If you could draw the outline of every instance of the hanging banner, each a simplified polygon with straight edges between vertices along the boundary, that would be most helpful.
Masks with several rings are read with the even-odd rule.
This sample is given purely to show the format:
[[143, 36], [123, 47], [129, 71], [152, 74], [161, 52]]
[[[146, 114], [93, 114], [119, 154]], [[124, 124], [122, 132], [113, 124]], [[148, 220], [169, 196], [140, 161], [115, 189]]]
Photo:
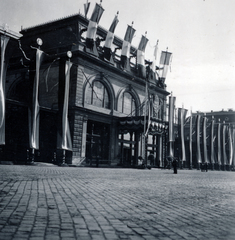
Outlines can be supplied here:
[[233, 132], [232, 136], [233, 144], [233, 157], [232, 166], [235, 167], [235, 125], [233, 125], [233, 131], [231, 132]]
[[221, 126], [220, 119], [218, 123], [217, 134], [217, 149], [218, 147], [217, 154], [218, 164], [221, 165]]
[[190, 153], [189, 164], [190, 168], [192, 168], [192, 114], [191, 112], [189, 127], [189, 155]]
[[65, 85], [64, 100], [62, 118], [62, 134], [61, 149], [68, 150], [72, 151], [72, 144], [70, 130], [68, 118], [68, 110], [69, 96], [70, 70], [72, 66], [72, 64], [70, 61], [66, 61], [65, 68]]
[[35, 149], [39, 149], [39, 107], [40, 109], [38, 98], [39, 79], [39, 73], [42, 60], [43, 51], [42, 51], [38, 49], [36, 51], [36, 73], [34, 81], [33, 94], [33, 99], [31, 115], [30, 124], [30, 129], [29, 134], [30, 132], [30, 148]]
[[227, 125], [226, 127], [225, 122], [223, 122], [223, 126], [222, 135], [223, 133], [222, 138], [222, 145], [223, 143], [222, 147], [223, 159], [223, 164], [224, 166], [228, 164], [227, 156], [226, 151], [226, 139]]
[[112, 49], [111, 49], [114, 38], [114, 32], [117, 25], [119, 21], [118, 18], [118, 12], [116, 16], [115, 16], [113, 21], [106, 36], [104, 47], [103, 50], [104, 48], [104, 58], [109, 61], [113, 62], [113, 59], [111, 58], [112, 54]]
[[205, 117], [203, 117], [203, 151], [204, 159], [204, 163], [208, 163], [207, 147], [207, 133], [206, 129], [207, 131], [207, 125], [206, 127], [207, 123], [207, 118]]
[[172, 53], [166, 51], [162, 51], [160, 61], [160, 69], [163, 69], [161, 70], [162, 72], [160, 78], [160, 79], [164, 84], [168, 70], [172, 56]]
[[200, 130], [200, 125], [201, 115], [197, 115], [196, 123], [197, 129], [196, 127], [197, 131], [196, 129], [197, 137], [197, 143], [196, 141], [197, 147], [197, 162], [198, 164], [202, 163], [201, 153], [200, 144], [200, 135], [201, 137]]
[[215, 162], [215, 158], [214, 153], [215, 155], [214, 148], [214, 142], [215, 138], [214, 133], [214, 129], [215, 121], [213, 116], [212, 115], [211, 126], [211, 132], [210, 130], [211, 134], [210, 143], [211, 152], [211, 156], [210, 160], [211, 158], [211, 163], [214, 164]]
[[178, 122], [180, 125], [180, 130], [181, 146], [181, 153], [182, 161], [186, 161], [185, 143], [184, 134], [184, 126], [187, 113], [187, 110], [183, 108], [178, 108]]
[[0, 79], [0, 145], [5, 145], [5, 85], [6, 67], [7, 67], [5, 61], [5, 53], [6, 49], [9, 39], [9, 37], [2, 35], [1, 36], [1, 54]]
[[124, 40], [122, 45], [121, 56], [121, 64], [122, 68], [130, 70], [129, 69], [129, 65], [130, 51], [131, 43], [134, 36], [135, 31], [136, 31], [133, 27], [128, 25], [125, 35]]
[[229, 165], [232, 166], [233, 156], [233, 144], [232, 133], [232, 129], [230, 128], [232, 128], [229, 124], [228, 132], [229, 130], [229, 137], [228, 135], [229, 145]]
[[138, 47], [137, 52], [137, 59], [138, 73], [141, 78], [146, 78], [146, 74], [145, 59], [145, 49], [148, 42], [148, 39], [144, 36], [142, 34], [141, 40]]
[[169, 142], [173, 142], [175, 141], [174, 128], [174, 120], [175, 104], [175, 100], [176, 98], [172, 96], [170, 96], [169, 99]]
[[[87, 30], [86, 41], [86, 47], [92, 51], [92, 52], [96, 53], [97, 50], [96, 49], [95, 42], [96, 38], [96, 34], [98, 26], [98, 24], [104, 11], [104, 10], [101, 5], [96, 4], [92, 14], [91, 19], [89, 21]], [[95, 46], [95, 50], [94, 48]]]

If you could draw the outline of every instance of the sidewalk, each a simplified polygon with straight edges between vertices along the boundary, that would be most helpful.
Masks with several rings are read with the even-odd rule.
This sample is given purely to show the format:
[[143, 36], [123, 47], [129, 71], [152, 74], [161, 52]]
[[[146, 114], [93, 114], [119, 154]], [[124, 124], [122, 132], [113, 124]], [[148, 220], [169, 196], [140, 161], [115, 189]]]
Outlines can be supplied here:
[[50, 240], [71, 239], [88, 240], [95, 239], [99, 240], [130, 239], [136, 240], [141, 239], [184, 239], [188, 240], [193, 239], [218, 239], [235, 240], [235, 172], [214, 171], [204, 172], [193, 170], [178, 170], [178, 174], [173, 174], [173, 170], [162, 170], [158, 169], [146, 170], [130, 169], [86, 168], [47, 166], [28, 166], [0, 165], [0, 240], [17, 239], [30, 239], [35, 240], [46, 239]]

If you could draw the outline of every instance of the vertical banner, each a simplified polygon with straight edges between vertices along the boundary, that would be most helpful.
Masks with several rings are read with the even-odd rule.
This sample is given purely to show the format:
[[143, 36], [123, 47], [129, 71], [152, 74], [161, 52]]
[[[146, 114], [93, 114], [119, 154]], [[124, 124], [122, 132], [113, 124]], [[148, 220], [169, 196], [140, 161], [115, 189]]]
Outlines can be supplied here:
[[187, 110], [183, 108], [179, 108], [178, 111], [178, 124], [180, 124], [180, 129], [181, 145], [181, 149], [182, 155], [181, 153], [182, 161], [186, 161], [185, 143], [184, 134], [184, 127], [187, 111]]
[[160, 62], [160, 69], [162, 69], [162, 73], [160, 79], [164, 84], [166, 77], [170, 63], [172, 57], [172, 53], [166, 51], [162, 51], [161, 53]]
[[198, 164], [202, 163], [201, 153], [200, 144], [200, 134], [201, 136], [200, 131], [200, 125], [201, 115], [199, 114], [198, 113], [196, 121], [196, 125], [197, 141], [196, 143], [197, 147], [197, 162]]
[[38, 98], [39, 80], [39, 76], [40, 66], [42, 61], [42, 57], [43, 51], [37, 49], [36, 54], [36, 73], [34, 81], [33, 94], [33, 99], [31, 116], [30, 123], [30, 132], [29, 130], [30, 136], [30, 148], [35, 149], [39, 149], [39, 103]]
[[203, 149], [204, 163], [208, 163], [207, 147], [207, 130], [206, 132], [207, 128], [207, 120], [206, 116], [204, 117], [203, 118]]
[[223, 133], [222, 138], [222, 146], [223, 164], [224, 166], [228, 164], [227, 156], [226, 151], [226, 135], [227, 127], [225, 123], [226, 122], [223, 122], [222, 135]]
[[122, 45], [121, 56], [121, 65], [123, 69], [125, 69], [129, 70], [130, 66], [129, 67], [130, 50], [132, 40], [134, 36], [135, 31], [136, 31], [133, 27], [128, 25], [125, 35], [124, 40]]
[[158, 40], [155, 46], [153, 56], [153, 60], [151, 65], [151, 69], [149, 70], [151, 70], [150, 75], [151, 77], [150, 78], [154, 80], [156, 80], [156, 62], [157, 58], [158, 44]]
[[173, 142], [175, 141], [174, 130], [174, 116], [175, 104], [175, 100], [176, 98], [171, 95], [169, 98], [169, 155], [170, 157], [174, 157], [174, 153]]
[[70, 61], [66, 61], [65, 68], [65, 85], [64, 100], [62, 118], [62, 136], [61, 149], [68, 150], [72, 151], [72, 144], [70, 130], [68, 118], [68, 110], [69, 94], [70, 70], [72, 66], [72, 64]]
[[171, 96], [169, 98], [169, 142], [173, 142], [175, 141], [174, 130], [174, 118], [175, 102], [175, 97]]
[[112, 54], [112, 49], [111, 49], [114, 38], [114, 32], [117, 25], [119, 21], [118, 18], [118, 12], [117, 14], [114, 18], [112, 23], [106, 36], [104, 47], [103, 50], [104, 48], [104, 58], [109, 61], [111, 61], [111, 59], [113, 63], [113, 58], [112, 60], [111, 58]]
[[232, 132], [233, 147], [233, 158], [232, 165], [234, 169], [235, 165], [235, 125], [233, 125], [233, 132], [232, 130], [233, 134]]
[[210, 128], [211, 132], [210, 130], [211, 134], [210, 143], [211, 154], [210, 158], [211, 160], [211, 164], [214, 164], [215, 162], [214, 153], [215, 155], [214, 148], [214, 142], [215, 138], [214, 133], [214, 129], [215, 121], [213, 116], [212, 115], [211, 126], [211, 130]]
[[87, 30], [86, 41], [86, 45], [87, 49], [86, 50], [90, 49], [90, 53], [97, 54], [98, 56], [97, 50], [95, 44], [97, 28], [98, 28], [98, 24], [104, 11], [104, 10], [101, 5], [96, 4], [92, 14], [91, 18], [89, 21]]
[[191, 170], [192, 166], [192, 111], [191, 113], [189, 127], [189, 155], [190, 153], [189, 162], [189, 166]]
[[5, 79], [6, 71], [5, 54], [6, 49], [9, 39], [10, 38], [2, 35], [1, 35], [1, 54], [0, 79], [0, 145], [5, 145]]
[[146, 78], [146, 74], [145, 61], [145, 49], [148, 42], [148, 39], [144, 36], [142, 34], [141, 40], [138, 47], [137, 52], [137, 61], [138, 69], [138, 73], [141, 78]]
[[221, 126], [220, 119], [219, 119], [217, 131], [217, 149], [218, 147], [217, 152], [217, 154], [218, 164], [221, 165]]
[[228, 135], [229, 145], [229, 165], [232, 166], [233, 156], [233, 147], [232, 132], [231, 126], [230, 124], [228, 129], [229, 133], [229, 137]]

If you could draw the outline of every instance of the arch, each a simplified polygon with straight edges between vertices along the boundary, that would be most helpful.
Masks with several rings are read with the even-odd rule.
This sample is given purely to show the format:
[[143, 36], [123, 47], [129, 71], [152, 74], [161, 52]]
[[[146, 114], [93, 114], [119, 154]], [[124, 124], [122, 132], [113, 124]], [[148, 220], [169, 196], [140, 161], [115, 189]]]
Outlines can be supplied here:
[[130, 86], [127, 86], [127, 87], [120, 89], [117, 95], [116, 108], [117, 112], [119, 110], [118, 106], [119, 106], [121, 99], [125, 93], [127, 93], [131, 95], [135, 102], [135, 115], [138, 116], [140, 111], [139, 110], [139, 106], [141, 105], [139, 97], [135, 90]]
[[83, 86], [83, 105], [85, 104], [88, 91], [87, 91], [90, 86], [94, 86], [94, 84], [99, 83], [101, 83], [107, 91], [107, 93], [109, 97], [109, 105], [108, 109], [114, 110], [114, 104], [115, 96], [114, 91], [112, 86], [107, 78], [102, 75], [104, 74], [95, 74], [97, 75], [93, 75], [88, 78], [86, 78], [86, 80]]
[[31, 98], [30, 85], [29, 78], [25, 75], [27, 74], [22, 74], [12, 82], [12, 83], [9, 87], [6, 96], [6, 98], [22, 102], [27, 103], [29, 102]]

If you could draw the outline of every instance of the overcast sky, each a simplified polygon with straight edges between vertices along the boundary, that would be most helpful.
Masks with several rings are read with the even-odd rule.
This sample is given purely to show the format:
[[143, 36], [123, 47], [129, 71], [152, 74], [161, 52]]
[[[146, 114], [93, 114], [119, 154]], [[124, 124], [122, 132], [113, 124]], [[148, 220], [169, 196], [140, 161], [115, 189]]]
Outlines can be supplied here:
[[[168, 91], [173, 93], [176, 98], [176, 106], [179, 107], [192, 108], [193, 112], [198, 111], [218, 111], [224, 109], [233, 108], [235, 111], [235, 70], [234, 66], [235, 54], [235, 16], [234, 12], [235, 6], [235, 1], [230, 0], [128, 0], [103, 0], [102, 5], [105, 10], [100, 21], [101, 26], [108, 29], [117, 11], [119, 11], [119, 22], [116, 29], [115, 34], [123, 39], [127, 25], [134, 21], [133, 27], [137, 30], [132, 44], [137, 47], [142, 34], [147, 31], [148, 44], [146, 48], [146, 59], [151, 60], [156, 42], [159, 39], [159, 51], [158, 56], [160, 56], [161, 51], [166, 49], [173, 54], [171, 69], [167, 76], [166, 82]], [[21, 27], [25, 28], [74, 14], [79, 12], [84, 13], [83, 5], [87, 0], [0, 0], [0, 24], [8, 23], [10, 29], [19, 32]], [[90, 0], [91, 4], [88, 17], [90, 17], [96, 2], [101, 2], [98, 0]]]

